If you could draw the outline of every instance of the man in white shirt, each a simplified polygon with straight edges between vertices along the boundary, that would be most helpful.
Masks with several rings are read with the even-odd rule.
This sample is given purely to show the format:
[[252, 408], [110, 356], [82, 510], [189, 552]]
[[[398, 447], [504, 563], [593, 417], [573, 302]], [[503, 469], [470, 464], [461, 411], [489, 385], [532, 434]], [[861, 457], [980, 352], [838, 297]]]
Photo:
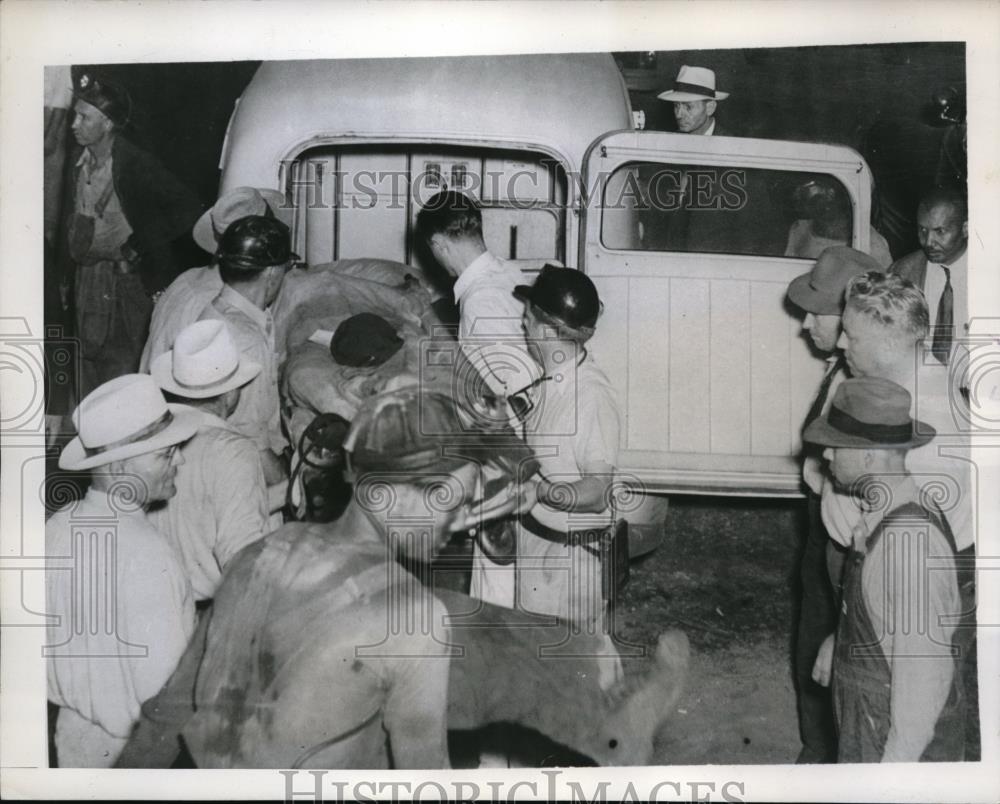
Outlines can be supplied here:
[[[473, 371], [458, 371], [458, 377], [466, 381], [459, 390], [470, 402], [479, 397], [482, 389], [478, 377], [504, 410], [503, 400], [531, 385], [540, 373], [539, 368], [528, 352], [522, 327], [523, 304], [513, 293], [516, 286], [525, 282], [525, 276], [517, 266], [493, 256], [487, 249], [484, 241], [481, 210], [474, 200], [458, 191], [444, 191], [432, 196], [417, 215], [417, 227], [434, 257], [449, 274], [455, 277], [454, 295], [460, 311], [459, 344]], [[509, 607], [514, 606], [514, 587], [513, 568], [495, 563], [485, 556], [477, 543], [473, 562], [471, 592], [473, 596], [494, 604]]]
[[[48, 699], [59, 707], [54, 734], [59, 767], [111, 767], [125, 744], [143, 702], [155, 695], [172, 673], [195, 627], [195, 610], [188, 580], [168, 542], [150, 525], [145, 512], [151, 505], [174, 496], [177, 467], [184, 463], [177, 447], [197, 430], [197, 412], [180, 405], [168, 405], [150, 376], [129, 374], [102, 384], [83, 400], [73, 416], [79, 435], [64, 448], [59, 460], [60, 469], [91, 472], [91, 485], [85, 497], [62, 508], [46, 524], [46, 608], [50, 619], [44, 653], [47, 657]], [[111, 609], [97, 603], [111, 601]]]
[[889, 269], [889, 273], [904, 277], [923, 291], [928, 307], [931, 336], [928, 343], [932, 353], [941, 363], [947, 364], [953, 360], [954, 347], [968, 332], [968, 292], [967, 271], [968, 223], [967, 202], [963, 191], [953, 188], [934, 189], [923, 197], [917, 211], [918, 238], [922, 249], [897, 260]]
[[242, 388], [260, 373], [260, 365], [240, 356], [223, 321], [207, 320], [194, 323], [179, 334], [172, 349], [153, 361], [152, 374], [159, 387], [200, 412], [199, 432], [182, 448], [184, 463], [176, 478], [177, 495], [149, 512], [150, 521], [177, 549], [198, 602], [213, 598], [227, 563], [240, 549], [269, 533], [268, 495], [258, 451], [252, 440], [239, 433], [226, 420], [238, 406]]

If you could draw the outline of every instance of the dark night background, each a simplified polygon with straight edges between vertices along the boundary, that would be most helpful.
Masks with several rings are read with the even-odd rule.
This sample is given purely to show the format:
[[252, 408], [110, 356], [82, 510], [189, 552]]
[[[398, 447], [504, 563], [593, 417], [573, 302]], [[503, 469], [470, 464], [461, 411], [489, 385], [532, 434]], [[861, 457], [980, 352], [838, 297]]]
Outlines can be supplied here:
[[[615, 54], [625, 73], [634, 108], [645, 112], [647, 129], [675, 130], [671, 106], [655, 96], [670, 86], [681, 64], [703, 65], [716, 71], [718, 88], [732, 93], [718, 108], [716, 117], [737, 135], [781, 139], [831, 142], [851, 146], [863, 154], [874, 172], [879, 195], [876, 221], [897, 256], [917, 247], [912, 222], [918, 195], [932, 183], [944, 128], [927, 123], [925, 111], [933, 91], [951, 85], [965, 97], [965, 47], [963, 43], [908, 43], [904, 44], [724, 50], [703, 50]], [[206, 207], [214, 202], [219, 179], [218, 158], [233, 105], [260, 62], [88, 65], [87, 70], [123, 84], [134, 95], [133, 123], [128, 135], [155, 154], [196, 191]]]

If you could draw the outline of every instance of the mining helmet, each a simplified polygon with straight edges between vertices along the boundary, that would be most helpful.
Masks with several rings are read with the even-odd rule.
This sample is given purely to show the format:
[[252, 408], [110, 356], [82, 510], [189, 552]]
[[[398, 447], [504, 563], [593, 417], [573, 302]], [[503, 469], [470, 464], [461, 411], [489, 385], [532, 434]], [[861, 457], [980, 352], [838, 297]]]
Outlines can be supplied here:
[[532, 286], [517, 285], [513, 292], [518, 299], [531, 304], [543, 313], [572, 329], [594, 328], [601, 311], [601, 303], [595, 286], [587, 276], [578, 270], [545, 264]]
[[502, 464], [513, 474], [516, 468], [527, 478], [537, 469], [532, 450], [510, 431], [488, 431], [466, 424], [472, 417], [463, 415], [457, 403], [447, 395], [410, 386], [378, 395], [369, 399], [357, 413], [344, 443], [350, 474], [354, 476], [370, 472], [390, 472], [395, 476], [450, 472], [470, 462]]
[[124, 88], [114, 83], [99, 79], [86, 72], [80, 75], [75, 82], [73, 93], [76, 98], [95, 107], [113, 123], [120, 127], [127, 125], [131, 116], [132, 104], [129, 94]]
[[238, 219], [229, 225], [219, 240], [216, 255], [219, 262], [235, 269], [249, 271], [262, 270], [271, 266], [283, 264], [299, 258], [290, 249], [290, 230], [284, 223], [272, 217], [262, 216], [248, 216]]

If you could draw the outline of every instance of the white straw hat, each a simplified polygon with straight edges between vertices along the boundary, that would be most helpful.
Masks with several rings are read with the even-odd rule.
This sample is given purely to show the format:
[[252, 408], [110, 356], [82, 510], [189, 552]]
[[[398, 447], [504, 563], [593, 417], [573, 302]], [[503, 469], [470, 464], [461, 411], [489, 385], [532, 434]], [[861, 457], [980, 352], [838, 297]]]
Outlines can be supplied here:
[[176, 338], [172, 349], [154, 359], [150, 367], [151, 374], [160, 388], [173, 394], [191, 399], [203, 399], [219, 395], [247, 384], [259, 374], [261, 367], [257, 362], [243, 359], [236, 347], [226, 324], [218, 320], [203, 320], [186, 327]]
[[291, 229], [293, 208], [285, 202], [283, 194], [273, 189], [246, 187], [237, 187], [220, 197], [214, 205], [200, 217], [193, 227], [192, 234], [194, 240], [200, 247], [211, 254], [215, 254], [218, 240], [232, 222], [248, 216], [265, 216], [272, 215]]
[[672, 89], [659, 94], [658, 98], [672, 102], [685, 102], [703, 100], [722, 100], [729, 97], [729, 92], [715, 91], [716, 81], [714, 71], [709, 68], [685, 66], [681, 67]]
[[59, 467], [68, 470], [83, 470], [105, 465], [113, 461], [149, 453], [187, 440], [197, 431], [201, 416], [196, 410], [184, 405], [168, 405], [152, 377], [142, 374], [129, 374], [114, 379], [98, 387], [82, 401], [72, 415], [78, 434], [63, 450], [59, 459]]

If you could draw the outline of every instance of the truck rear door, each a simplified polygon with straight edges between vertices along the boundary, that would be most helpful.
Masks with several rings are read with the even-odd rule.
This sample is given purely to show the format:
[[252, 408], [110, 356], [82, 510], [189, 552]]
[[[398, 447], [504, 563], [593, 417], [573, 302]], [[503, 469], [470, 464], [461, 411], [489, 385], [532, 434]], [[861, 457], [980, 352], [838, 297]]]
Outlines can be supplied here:
[[847, 147], [826, 145], [639, 131], [606, 134], [591, 146], [585, 165], [579, 266], [595, 281], [606, 309], [593, 341], [594, 352], [618, 389], [625, 410], [619, 468], [640, 479], [648, 490], [791, 497], [800, 491], [798, 459], [801, 425], [824, 369], [824, 359], [802, 334], [799, 314], [784, 300], [788, 282], [811, 268], [816, 252], [837, 241], [868, 252], [871, 176], [861, 156]]

